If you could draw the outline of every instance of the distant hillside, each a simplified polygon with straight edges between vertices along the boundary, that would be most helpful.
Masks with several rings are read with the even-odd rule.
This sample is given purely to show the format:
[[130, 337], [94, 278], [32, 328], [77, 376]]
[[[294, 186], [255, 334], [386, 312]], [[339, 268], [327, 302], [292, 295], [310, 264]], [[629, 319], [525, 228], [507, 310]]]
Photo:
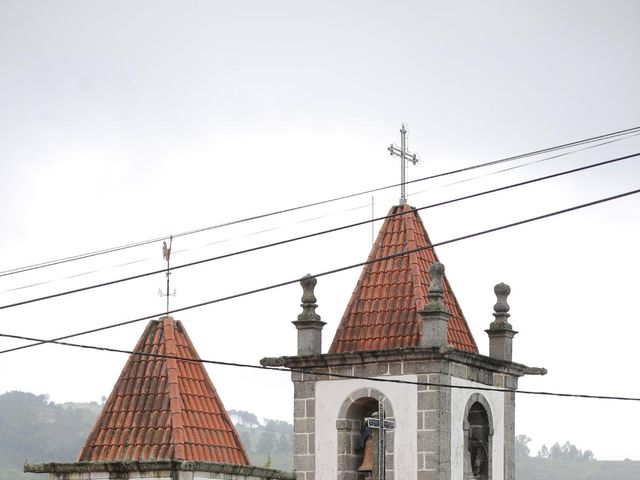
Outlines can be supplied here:
[[636, 480], [640, 479], [640, 462], [627, 460], [623, 461], [583, 461], [532, 457], [518, 460], [516, 466], [516, 480]]
[[[70, 402], [59, 404], [49, 401], [47, 396], [21, 392], [8, 392], [0, 396], [0, 480], [28, 480], [45, 479], [44, 475], [24, 474], [22, 468], [25, 460], [34, 463], [74, 461], [101, 408], [96, 402], [86, 403]], [[640, 480], [640, 461], [595, 461], [590, 451], [572, 451], [573, 446], [568, 441], [564, 446], [555, 445], [548, 451], [548, 457], [531, 457], [527, 445], [529, 438], [519, 434], [516, 448], [519, 453], [516, 465], [516, 480]], [[292, 470], [293, 446], [293, 426], [288, 422], [266, 419], [260, 422], [254, 414], [245, 411], [229, 410], [230, 415], [254, 464], [287, 470]]]
[[285, 421], [265, 419], [263, 423], [259, 422], [255, 415], [245, 411], [229, 410], [230, 415], [239, 433], [243, 443], [248, 452], [253, 464], [291, 471], [293, 467], [293, 425]]
[[[97, 403], [68, 402], [59, 404], [49, 401], [48, 396], [14, 391], [0, 395], [0, 480], [32, 480], [45, 477], [23, 473], [23, 464], [27, 461], [31, 463], [58, 462], [74, 462], [102, 407]], [[230, 410], [230, 413], [253, 463], [260, 466], [269, 465], [273, 468], [292, 470], [293, 426], [286, 422], [266, 419], [261, 423], [255, 415], [248, 412]]]
[[39, 463], [51, 461], [69, 462], [74, 461], [99, 412], [100, 406], [96, 403], [66, 405], [50, 402], [47, 396], [21, 392], [8, 392], [0, 396], [0, 478], [4, 480], [18, 480], [38, 478], [33, 475], [27, 475], [22, 472], [24, 462]]

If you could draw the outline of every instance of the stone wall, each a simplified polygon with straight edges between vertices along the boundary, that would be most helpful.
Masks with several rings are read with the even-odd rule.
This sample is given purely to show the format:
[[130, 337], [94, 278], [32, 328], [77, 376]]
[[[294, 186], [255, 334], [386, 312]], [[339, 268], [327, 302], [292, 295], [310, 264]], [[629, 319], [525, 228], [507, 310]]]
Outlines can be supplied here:
[[[294, 469], [296, 476], [296, 480], [315, 480], [315, 382], [312, 375], [312, 380], [305, 380], [303, 374], [299, 374], [293, 373], [294, 389]], [[307, 379], [311, 376], [307, 375]]]
[[291, 472], [284, 471], [247, 465], [238, 465], [213, 462], [199, 462], [162, 460], [164, 461], [129, 461], [61, 463], [29, 464], [24, 465], [24, 471], [28, 473], [47, 473], [50, 480], [156, 480], [160, 479], [183, 480], [196, 480], [200, 479], [223, 480], [295, 480], [295, 475]]
[[[298, 370], [294, 375], [294, 466], [297, 480], [356, 480], [340, 472], [353, 472], [355, 431], [361, 427], [347, 424], [354, 419], [340, 417], [341, 406], [363, 389], [374, 390], [388, 398], [395, 411], [396, 431], [387, 433], [387, 479], [450, 480], [462, 475], [464, 458], [464, 408], [473, 394], [487, 397], [495, 423], [496, 439], [492, 435], [491, 480], [514, 480], [515, 420], [515, 394], [511, 392], [490, 392], [483, 388], [505, 388], [514, 392], [518, 385], [518, 378], [532, 370], [525, 366], [480, 355], [445, 349], [409, 349], [393, 351], [264, 359]], [[368, 377], [391, 381], [387, 383], [352, 377]], [[449, 385], [462, 386], [472, 389], [451, 389]]]
[[[446, 387], [430, 385], [418, 385], [417, 414], [417, 448], [418, 480], [437, 480], [450, 478], [450, 445], [451, 441], [450, 416], [450, 389]], [[418, 382], [445, 385], [450, 384], [450, 376], [446, 374], [433, 373], [418, 375]]]

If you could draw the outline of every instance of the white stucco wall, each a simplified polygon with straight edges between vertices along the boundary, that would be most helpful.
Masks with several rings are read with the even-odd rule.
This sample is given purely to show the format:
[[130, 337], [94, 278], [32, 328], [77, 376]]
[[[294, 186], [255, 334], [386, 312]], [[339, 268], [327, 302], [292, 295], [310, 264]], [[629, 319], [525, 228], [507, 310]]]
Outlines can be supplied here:
[[[451, 389], [451, 479], [459, 479], [463, 477], [464, 443], [464, 436], [463, 425], [465, 408], [470, 397], [475, 393], [483, 395], [490, 406], [494, 429], [492, 451], [492, 480], [504, 480], [504, 393], [500, 392], [478, 391], [463, 389]], [[486, 385], [453, 377], [451, 381], [452, 385], [486, 387]]]
[[[335, 381], [321, 381], [316, 384], [316, 436], [315, 440], [316, 458], [316, 480], [335, 480], [337, 476], [337, 435], [336, 422], [341, 407], [343, 403], [351, 393], [360, 388], [373, 388], [383, 393], [389, 400], [393, 409], [396, 425], [394, 454], [395, 474], [394, 478], [401, 479], [415, 479], [417, 475], [417, 414], [417, 385], [396, 384], [354, 379]], [[380, 378], [417, 381], [417, 375], [405, 375], [394, 377], [386, 376]]]

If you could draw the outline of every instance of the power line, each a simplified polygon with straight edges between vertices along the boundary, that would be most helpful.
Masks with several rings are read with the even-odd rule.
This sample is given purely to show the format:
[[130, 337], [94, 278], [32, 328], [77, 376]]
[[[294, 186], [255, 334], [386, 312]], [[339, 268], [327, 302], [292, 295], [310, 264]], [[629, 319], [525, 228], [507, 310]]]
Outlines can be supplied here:
[[499, 388], [476, 386], [469, 386], [445, 384], [436, 382], [421, 382], [391, 378], [373, 377], [325, 372], [314, 370], [284, 367], [276, 367], [225, 361], [185, 357], [174, 355], [144, 352], [137, 352], [129, 350], [108, 347], [41, 339], [30, 337], [0, 333], [0, 337], [10, 338], [84, 349], [166, 359], [172, 359], [197, 363], [243, 368], [291, 373], [300, 373], [312, 375], [345, 379], [357, 379], [378, 382], [424, 386], [433, 386], [442, 388], [509, 393], [514, 393], [543, 396], [551, 396], [569, 398], [578, 398], [604, 400], [633, 401], [640, 402], [640, 397], [614, 396], [541, 391], [523, 390], [513, 390], [505, 388]]
[[[563, 214], [640, 193], [640, 188], [634, 190], [611, 196], [548, 213], [496, 227], [458, 237], [426, 246], [407, 250], [375, 259], [349, 265], [318, 273], [312, 276], [317, 278], [330, 275], [348, 270], [414, 253], [488, 234]], [[194, 304], [134, 319], [108, 325], [63, 336], [43, 342], [34, 343], [0, 351], [0, 354], [16, 351], [40, 345], [49, 342], [55, 342], [119, 327], [162, 316], [186, 311], [246, 296], [271, 290], [299, 282], [298, 278], [278, 283]]]
[[[460, 184], [465, 183], [492, 175], [511, 171], [520, 168], [559, 158], [577, 153], [583, 151], [595, 148], [622, 140], [628, 139], [640, 135], [640, 133], [635, 133], [637, 134], [629, 135], [622, 139], [620, 138], [603, 142], [567, 152], [562, 153], [539, 159], [526, 163], [508, 167], [486, 174], [467, 178], [443, 185], [442, 187], [447, 187]], [[414, 195], [431, 191], [428, 189], [409, 194]]]
[[[194, 229], [179, 233], [168, 235], [85, 253], [11, 269], [0, 272], [0, 278], [2, 277], [71, 262], [142, 246], [168, 239], [171, 236], [177, 238], [207, 231], [260, 219], [322, 205], [384, 190], [397, 187], [400, 183], [394, 184], [314, 202], [256, 215], [201, 228]], [[542, 154], [606, 139], [621, 137], [640, 131], [639, 126], [589, 138], [517, 155], [441, 173], [405, 182], [405, 185], [460, 173]], [[617, 138], [621, 141], [626, 138]]]
[[[257, 246], [217, 256], [199, 260], [171, 267], [169, 271], [196, 266], [202, 264], [286, 244], [348, 229], [395, 217], [404, 213], [396, 213], [345, 225], [304, 235]], [[421, 207], [414, 209], [418, 211], [433, 208], [514, 188], [574, 173], [640, 156], [640, 152], [604, 161], [516, 183], [456, 198]], [[0, 306], [0, 310], [6, 309], [61, 297], [113, 285], [167, 272], [167, 268], [151, 271], [122, 278], [65, 291], [34, 298]]]
[[[629, 139], [640, 135], [640, 133], [636, 133], [623, 138], [619, 138], [587, 146], [582, 148], [509, 167], [484, 174], [471, 177], [436, 187], [438, 189], [469, 182], [480, 179], [558, 158], [595, 148], [622, 140]], [[77, 278], [117, 268], [147, 261], [152, 259], [152, 257], [145, 257], [147, 258], [132, 260], [127, 262], [104, 268], [100, 268], [78, 273], [55, 279], [44, 280], [33, 283], [12, 288], [0, 292], [1, 293], [7, 293], [49, 284], [62, 280]], [[326, 214], [305, 219], [297, 222], [293, 222], [248, 233], [240, 236], [212, 242], [196, 247], [187, 248], [173, 251], [174, 254], [194, 250], [211, 245], [224, 243], [239, 238], [243, 238], [267, 232], [271, 232], [295, 224], [307, 223], [316, 220], [337, 215], [335, 214]], [[358, 210], [371, 207], [369, 203], [345, 210], [341, 213]], [[433, 191], [433, 187], [406, 195], [413, 197], [422, 193]], [[375, 218], [371, 223], [371, 228], [373, 229]]]
[[[239, 235], [216, 240], [205, 243], [198, 246], [172, 250], [172, 255], [196, 250], [213, 245], [218, 245], [229, 242], [279, 230], [292, 225], [300, 225], [346, 213], [351, 212], [365, 208], [370, 208], [370, 204], [347, 208], [338, 213], [328, 213], [311, 217], [293, 222], [289, 222]], [[99, 268], [87, 271], [53, 279], [45, 280], [0, 291], [0, 294], [13, 292], [17, 291], [54, 283], [63, 280], [68, 280], [106, 271], [141, 263], [158, 258], [154, 256], [152, 257], [140, 258], [107, 267]]]

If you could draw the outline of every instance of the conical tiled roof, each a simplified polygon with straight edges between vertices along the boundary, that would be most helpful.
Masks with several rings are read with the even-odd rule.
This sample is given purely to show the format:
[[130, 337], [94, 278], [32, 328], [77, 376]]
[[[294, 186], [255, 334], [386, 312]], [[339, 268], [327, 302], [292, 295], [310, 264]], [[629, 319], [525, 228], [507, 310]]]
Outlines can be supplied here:
[[78, 461], [146, 461], [169, 460], [210, 461], [237, 464], [250, 464], [250, 460], [232, 423], [202, 363], [189, 361], [200, 359], [182, 324], [169, 316], [149, 323], [123, 370], [94, 427], [79, 454]]
[[[417, 312], [423, 309], [427, 301], [429, 281], [429, 265], [438, 260], [434, 250], [431, 248], [365, 265], [333, 340], [329, 353], [339, 353], [413, 347], [421, 346], [422, 318]], [[392, 208], [388, 214], [394, 216], [385, 220], [369, 256], [369, 261], [402, 252], [432, 245], [421, 220], [416, 211], [408, 205], [400, 205]], [[445, 276], [444, 283], [445, 304], [452, 314], [448, 324], [448, 342], [458, 349], [473, 352], [479, 352], [461, 309]]]

